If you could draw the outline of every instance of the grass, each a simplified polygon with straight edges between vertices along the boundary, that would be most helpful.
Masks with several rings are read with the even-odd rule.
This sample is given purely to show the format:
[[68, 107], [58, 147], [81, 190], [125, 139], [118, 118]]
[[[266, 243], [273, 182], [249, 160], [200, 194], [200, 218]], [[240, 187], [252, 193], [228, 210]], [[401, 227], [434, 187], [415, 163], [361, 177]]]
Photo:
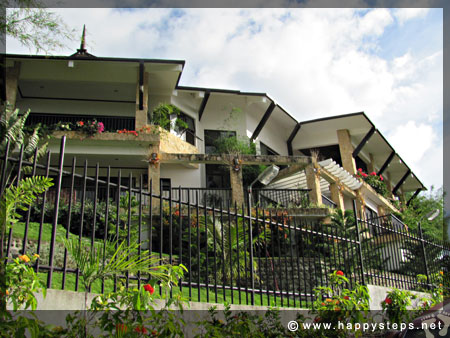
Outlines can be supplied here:
[[[191, 297], [189, 297], [189, 286], [183, 286], [181, 290], [183, 298], [194, 302], [198, 302], [200, 292], [200, 302], [206, 302], [224, 304], [229, 303], [247, 305], [251, 305], [251, 293], [247, 293], [243, 289], [239, 296], [239, 291], [226, 289], [224, 294], [222, 288], [217, 288], [217, 299], [213, 288], [208, 289], [203, 287], [199, 291], [196, 287], [191, 289]], [[267, 306], [288, 307], [287, 300], [284, 296], [281, 304], [281, 298], [277, 295], [276, 302], [272, 294], [269, 302], [266, 294], [263, 294], [262, 301], [259, 294], [255, 293], [254, 300], [256, 306]], [[39, 236], [39, 223], [30, 221], [28, 231], [28, 239], [37, 241]], [[75, 291], [76, 277], [75, 273], [66, 273], [65, 290]], [[62, 284], [63, 272], [53, 272], [52, 283], [52, 289], [62, 289]], [[13, 231], [13, 237], [18, 238], [22, 238], [25, 231], [25, 222], [20, 222], [15, 224]], [[42, 232], [42, 242], [50, 242], [52, 225], [44, 222]], [[61, 238], [66, 236], [66, 230], [62, 225], [58, 224], [56, 234], [56, 242], [62, 243]], [[91, 288], [91, 293], [101, 294], [101, 281], [97, 281]], [[105, 280], [105, 292], [112, 292], [114, 285], [113, 280]], [[45, 286], [47, 282], [47, 272], [39, 272], [38, 274], [41, 281]], [[78, 292], [85, 292], [80, 277]], [[91, 237], [83, 237], [82, 240], [90, 243]], [[289, 301], [289, 307], [295, 306], [292, 297]], [[155, 295], [159, 296], [159, 287], [156, 287]], [[78, 236], [70, 233], [70, 238], [78, 238]], [[308, 306], [302, 300], [302, 307]], [[296, 307], [300, 306], [297, 298]], [[159, 257], [159, 252], [154, 254]], [[233, 302], [230, 301], [233, 294]], [[167, 253], [162, 256], [168, 257]], [[130, 281], [130, 283], [135, 283], [135, 281]], [[177, 259], [174, 254], [174, 259]], [[101, 242], [101, 240], [95, 240]]]
[[[245, 290], [241, 291], [239, 299], [239, 291], [226, 289], [224, 297], [223, 289], [217, 289], [217, 300], [214, 293], [214, 289], [200, 288], [200, 291], [196, 288], [191, 288], [191, 297], [189, 297], [189, 286], [183, 286], [181, 290], [182, 296], [185, 300], [189, 300], [193, 302], [199, 302], [198, 297], [199, 291], [200, 293], [200, 302], [204, 302], [224, 304], [234, 304], [251, 305], [251, 293], [246, 293]], [[288, 307], [294, 307], [294, 303], [292, 298], [289, 299], [289, 306], [285, 297], [283, 297], [283, 304], [281, 300], [278, 295], [275, 302], [273, 295], [270, 295], [270, 303], [268, 302], [267, 295], [263, 293], [262, 302], [260, 295], [255, 292], [255, 306]], [[75, 291], [76, 274], [72, 273], [66, 273], [66, 278], [64, 290]], [[63, 272], [53, 272], [52, 283], [52, 289], [62, 290], [62, 282]], [[93, 285], [91, 289], [91, 293], [102, 294], [101, 281], [97, 280]], [[105, 293], [113, 291], [114, 285], [114, 281], [109, 279], [105, 281]], [[38, 274], [41, 282], [46, 286], [47, 280], [47, 272], [39, 272]], [[80, 276], [79, 283], [78, 292], [84, 292], [85, 290]], [[155, 298], [160, 298], [160, 289], [157, 285], [155, 288]], [[302, 300], [302, 308], [310, 306], [310, 303]], [[130, 279], [130, 286], [136, 286], [136, 281]], [[296, 307], [300, 307], [299, 300], [296, 298]], [[173, 292], [179, 292], [180, 288], [178, 286]], [[233, 292], [233, 303], [231, 298]], [[209, 292], [209, 301], [208, 299]]]

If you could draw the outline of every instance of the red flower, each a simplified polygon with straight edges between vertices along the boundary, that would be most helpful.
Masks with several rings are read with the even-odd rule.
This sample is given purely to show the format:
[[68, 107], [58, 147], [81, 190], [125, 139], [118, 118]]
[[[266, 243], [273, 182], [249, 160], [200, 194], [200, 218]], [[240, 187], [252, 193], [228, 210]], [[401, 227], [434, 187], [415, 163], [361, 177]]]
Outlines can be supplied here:
[[345, 296], [343, 297], [345, 300], [349, 300], [349, 296]]
[[82, 121], [78, 121], [80, 122], [77, 122], [79, 126], [83, 126], [84, 124], [84, 122]]
[[379, 176], [381, 181], [383, 181], [384, 180], [381, 174], [380, 176]]
[[364, 177], [367, 177], [368, 175], [364, 173], [362, 173], [363, 178]]
[[378, 175], [375, 173], [377, 172], [373, 172], [369, 175], [374, 176]]
[[176, 217], [179, 217], [180, 215], [180, 211], [178, 210], [176, 210], [175, 213], [174, 213]]
[[344, 273], [343, 272], [339, 270], [339, 271], [336, 272], [336, 275], [344, 276]]
[[147, 291], [152, 295], [154, 292], [154, 288], [149, 284], [148, 284], [144, 285], [145, 292], [146, 291]]
[[128, 330], [128, 328], [126, 324], [120, 323], [118, 324], [116, 324], [116, 331], [122, 333], [126, 333]]
[[362, 172], [362, 169], [360, 168], [357, 169], [359, 170], [357, 171]]
[[140, 332], [144, 334], [147, 334], [148, 333], [147, 329], [143, 326], [137, 326], [135, 330], [135, 332]]
[[152, 330], [151, 333], [153, 336], [158, 336], [158, 332], [156, 330]]
[[391, 299], [387, 297], [384, 301], [385, 303], [389, 305], [392, 304], [392, 300]]

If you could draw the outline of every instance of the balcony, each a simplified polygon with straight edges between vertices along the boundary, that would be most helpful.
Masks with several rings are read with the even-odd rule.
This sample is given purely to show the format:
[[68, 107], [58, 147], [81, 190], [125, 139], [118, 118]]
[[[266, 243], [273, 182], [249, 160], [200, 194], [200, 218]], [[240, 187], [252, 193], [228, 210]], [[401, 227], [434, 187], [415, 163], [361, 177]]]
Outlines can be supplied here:
[[40, 123], [44, 125], [53, 125], [59, 122], [66, 123], [74, 123], [78, 121], [96, 120], [103, 123], [105, 128], [105, 132], [115, 132], [118, 130], [126, 129], [129, 130], [135, 130], [135, 117], [110, 116], [98, 115], [85, 115], [61, 114], [39, 113], [30, 113], [26, 121], [26, 125], [34, 125]]

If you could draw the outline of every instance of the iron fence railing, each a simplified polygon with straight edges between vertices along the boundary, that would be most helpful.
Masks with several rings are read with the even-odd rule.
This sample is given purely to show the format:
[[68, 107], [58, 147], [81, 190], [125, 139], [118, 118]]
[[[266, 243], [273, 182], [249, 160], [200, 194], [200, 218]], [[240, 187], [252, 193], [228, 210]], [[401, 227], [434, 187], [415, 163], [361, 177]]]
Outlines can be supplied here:
[[26, 121], [26, 125], [34, 125], [39, 123], [50, 126], [55, 124], [59, 122], [68, 123], [75, 123], [78, 121], [84, 121], [96, 119], [99, 122], [103, 122], [106, 132], [113, 132], [124, 129], [131, 130], [135, 130], [135, 117], [112, 116], [94, 115], [85, 115], [61, 114], [39, 113], [30, 113]]
[[322, 194], [322, 203], [326, 206], [333, 208], [336, 208], [337, 206], [337, 204], [331, 200], [331, 199], [326, 196]]
[[[188, 270], [179, 288], [192, 301], [207, 302], [223, 300], [231, 303], [309, 307], [314, 299], [314, 287], [329, 285], [329, 273], [341, 269], [349, 279], [349, 287], [359, 284], [398, 285], [405, 288], [414, 288], [422, 286], [412, 279], [419, 273], [427, 275], [429, 279], [425, 286], [431, 285], [433, 275], [437, 270], [439, 254], [450, 248], [405, 229], [398, 229], [383, 220], [358, 220], [354, 226], [341, 227], [312, 219], [289, 215], [286, 208], [267, 208], [261, 203], [239, 205], [231, 203], [228, 190], [212, 189], [172, 188], [169, 193], [160, 188], [161, 193], [155, 193], [155, 183], [163, 187], [162, 182], [150, 182], [149, 187], [144, 189], [144, 175], [134, 178], [132, 174], [122, 177], [120, 169], [113, 178], [110, 167], [106, 168], [107, 178], [100, 180], [97, 173], [93, 178], [76, 172], [76, 157], [68, 171], [63, 170], [65, 141], [63, 136], [59, 155], [49, 154], [40, 163], [35, 158], [32, 162], [24, 161], [21, 152], [17, 157], [9, 155], [9, 148], [1, 157], [2, 163], [0, 187], [4, 192], [10, 171], [15, 184], [26, 175], [53, 176], [54, 186], [47, 192], [42, 194], [29, 210], [24, 212], [20, 223], [9, 231], [5, 251], [6, 257], [37, 253], [41, 257], [35, 267], [36, 271], [47, 274], [47, 287], [80, 290], [80, 273], [70, 259], [59, 237], [74, 238], [81, 242], [106, 244], [114, 239], [141, 243], [141, 249], [148, 249], [163, 263], [184, 264]], [[145, 282], [149, 276], [137, 275], [123, 275], [127, 286]], [[225, 194], [223, 199], [211, 201], [204, 197], [209, 193]], [[376, 236], [370, 233], [369, 227], [382, 229], [386, 235]], [[54, 155], [59, 159], [57, 168], [49, 166]], [[80, 192], [79, 200], [70, 197], [77, 187]], [[71, 183], [62, 190], [61, 184], [64, 178]], [[88, 198], [87, 186], [93, 186], [93, 195]], [[102, 283], [101, 292], [111, 287]], [[81, 187], [74, 186], [77, 180], [81, 182]], [[65, 193], [67, 202], [61, 203]], [[100, 191], [107, 196], [100, 198]]]
[[[388, 215], [367, 219], [359, 219], [363, 235], [361, 243], [364, 268], [364, 273], [368, 283], [407, 289], [427, 288], [437, 284], [439, 272], [444, 269], [444, 256], [448, 255], [448, 243], [431, 238], [423, 234], [419, 230], [411, 229], [393, 215]], [[423, 275], [427, 282], [420, 282], [417, 275]]]
[[253, 189], [252, 192], [253, 205], [255, 204], [262, 208], [266, 208], [270, 207], [277, 208], [281, 207], [288, 208], [304, 208], [308, 207], [309, 203], [309, 189]]

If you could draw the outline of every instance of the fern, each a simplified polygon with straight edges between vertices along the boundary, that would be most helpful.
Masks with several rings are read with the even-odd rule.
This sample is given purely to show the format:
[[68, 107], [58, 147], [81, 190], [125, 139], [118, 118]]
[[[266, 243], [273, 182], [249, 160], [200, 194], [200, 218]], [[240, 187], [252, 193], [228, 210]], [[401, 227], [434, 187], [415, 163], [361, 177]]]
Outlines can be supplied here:
[[12, 225], [17, 222], [20, 216], [17, 212], [17, 208], [26, 211], [36, 198], [37, 195], [42, 193], [52, 186], [51, 178], [38, 176], [36, 177], [27, 178], [20, 181], [17, 186], [11, 186], [5, 189], [0, 202], [0, 223], [3, 230], [4, 226], [8, 228]]

